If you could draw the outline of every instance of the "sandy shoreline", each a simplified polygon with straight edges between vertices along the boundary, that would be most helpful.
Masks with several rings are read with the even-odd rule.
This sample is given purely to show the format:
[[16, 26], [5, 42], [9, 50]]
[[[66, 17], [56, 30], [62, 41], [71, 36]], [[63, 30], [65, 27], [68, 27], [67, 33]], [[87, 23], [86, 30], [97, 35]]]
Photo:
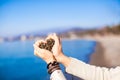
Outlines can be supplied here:
[[92, 38], [87, 38], [89, 39], [97, 41], [96, 49], [95, 53], [91, 55], [90, 65], [91, 64], [99, 66], [108, 67], [113, 67], [120, 66], [120, 36], [96, 36]]

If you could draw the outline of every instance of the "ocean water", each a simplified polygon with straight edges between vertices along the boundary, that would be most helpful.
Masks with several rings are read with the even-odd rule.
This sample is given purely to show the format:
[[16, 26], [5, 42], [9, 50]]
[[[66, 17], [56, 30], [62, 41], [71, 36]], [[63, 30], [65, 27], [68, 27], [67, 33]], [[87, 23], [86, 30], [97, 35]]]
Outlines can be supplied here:
[[[15, 41], [17, 42], [6, 42], [0, 43], [0, 80], [49, 80], [50, 75], [47, 73], [46, 64], [43, 60], [33, 55], [34, 53], [33, 49], [33, 45], [34, 41], [23, 41], [25, 42], [19, 41]], [[90, 55], [94, 52], [96, 43], [95, 41], [79, 40], [64, 40], [63, 42], [62, 40], [63, 52], [68, 56], [73, 57], [83, 61], [86, 63], [88, 63], [90, 59]], [[74, 80], [76, 79], [71, 79], [72, 77], [71, 75], [67, 75], [65, 72], [65, 76], [70, 79], [67, 80]], [[64, 68], [61, 64], [61, 67], [64, 73]]]

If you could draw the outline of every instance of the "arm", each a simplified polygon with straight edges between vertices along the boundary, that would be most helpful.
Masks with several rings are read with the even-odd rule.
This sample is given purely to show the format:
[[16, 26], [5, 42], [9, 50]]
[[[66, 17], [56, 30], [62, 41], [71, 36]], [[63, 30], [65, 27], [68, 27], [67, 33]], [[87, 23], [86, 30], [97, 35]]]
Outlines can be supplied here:
[[120, 67], [113, 68], [109, 69], [104, 67], [98, 67], [91, 65], [85, 63], [77, 59], [65, 56], [61, 57], [62, 62], [61, 60], [61, 62], [66, 68], [66, 72], [67, 72], [83, 79], [88, 80], [120, 80]]

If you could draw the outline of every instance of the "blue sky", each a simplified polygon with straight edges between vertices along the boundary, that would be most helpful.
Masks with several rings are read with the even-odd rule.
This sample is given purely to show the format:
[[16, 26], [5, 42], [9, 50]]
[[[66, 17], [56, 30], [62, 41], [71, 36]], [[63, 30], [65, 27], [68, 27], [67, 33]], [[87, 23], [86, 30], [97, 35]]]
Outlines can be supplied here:
[[53, 29], [60, 28], [76, 27], [77, 26], [83, 28], [94, 28], [103, 26], [108, 25], [112, 25], [120, 23], [120, 1], [118, 0], [0, 0], [0, 36], [9, 36], [18, 35], [18, 34], [30, 32], [42, 30], [48, 30], [49, 28]]

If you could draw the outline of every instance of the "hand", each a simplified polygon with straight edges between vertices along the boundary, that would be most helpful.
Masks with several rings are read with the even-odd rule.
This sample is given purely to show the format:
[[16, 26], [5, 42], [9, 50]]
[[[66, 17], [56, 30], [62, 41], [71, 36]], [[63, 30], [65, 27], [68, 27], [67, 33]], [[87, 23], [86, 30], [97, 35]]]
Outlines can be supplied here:
[[53, 54], [58, 62], [61, 62], [64, 55], [62, 51], [62, 47], [61, 43], [60, 38], [59, 39], [55, 33], [48, 35], [48, 38], [47, 36], [46, 40], [51, 38], [55, 40], [55, 43], [52, 49]]
[[61, 41], [60, 40], [55, 33], [54, 34], [50, 34], [47, 38], [47, 39], [51, 38], [55, 40], [55, 43], [52, 49], [53, 54], [56, 60], [60, 63], [61, 63], [66, 67], [70, 64], [71, 60], [71, 59], [63, 54], [62, 49]]
[[34, 43], [36, 44], [32, 45], [34, 46], [34, 55], [35, 55], [43, 59], [47, 64], [51, 62], [55, 61], [55, 59], [53, 55], [50, 51], [43, 49], [39, 48], [39, 45], [41, 42], [46, 43], [46, 41], [40, 40]]

